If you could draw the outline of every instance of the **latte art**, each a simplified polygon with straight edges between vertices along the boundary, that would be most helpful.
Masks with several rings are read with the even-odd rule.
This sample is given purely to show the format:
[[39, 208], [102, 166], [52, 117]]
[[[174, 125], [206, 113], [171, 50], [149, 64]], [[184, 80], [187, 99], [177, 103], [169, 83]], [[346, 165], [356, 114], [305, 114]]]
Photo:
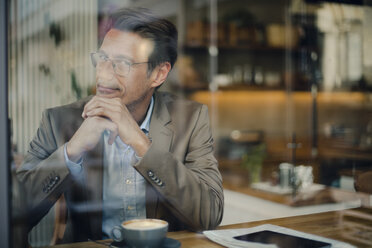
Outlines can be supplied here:
[[118, 242], [124, 241], [130, 247], [140, 247], [157, 248], [162, 247], [162, 243], [166, 236], [168, 229], [168, 222], [158, 219], [134, 219], [123, 222], [120, 226], [114, 226], [111, 233], [114, 240]]
[[151, 229], [163, 227], [167, 224], [166, 223], [154, 221], [144, 220], [142, 221], [130, 221], [124, 224], [124, 228], [131, 229]]

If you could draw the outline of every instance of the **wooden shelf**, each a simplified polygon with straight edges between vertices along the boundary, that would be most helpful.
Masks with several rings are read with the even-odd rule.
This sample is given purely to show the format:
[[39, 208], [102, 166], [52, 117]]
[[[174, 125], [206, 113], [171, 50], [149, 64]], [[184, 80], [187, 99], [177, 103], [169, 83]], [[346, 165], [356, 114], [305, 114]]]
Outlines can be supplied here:
[[365, 160], [372, 160], [372, 147], [366, 148], [346, 143], [345, 138], [336, 139], [334, 138], [327, 138], [321, 137], [319, 140], [319, 158], [342, 159]]
[[[281, 52], [286, 53], [287, 49], [286, 47], [273, 47], [265, 45], [255, 44], [249, 44], [245, 45], [217, 45], [219, 46], [217, 48], [221, 51], [248, 51], [255, 52], [253, 51], [264, 52]], [[207, 52], [209, 47], [208, 44], [187, 44], [182, 47], [186, 51], [190, 51], [194, 50], [196, 51], [205, 50], [205, 52]], [[313, 51], [317, 48], [313, 47], [291, 47], [287, 51], [294, 52], [306, 51], [308, 50]]]
[[218, 89], [223, 91], [227, 90], [238, 91], [246, 90], [247, 91], [283, 91], [285, 87], [281, 86], [277, 86], [273, 87], [274, 86], [256, 85], [251, 85], [240, 83], [237, 84], [234, 84], [226, 86], [219, 86], [219, 88]]

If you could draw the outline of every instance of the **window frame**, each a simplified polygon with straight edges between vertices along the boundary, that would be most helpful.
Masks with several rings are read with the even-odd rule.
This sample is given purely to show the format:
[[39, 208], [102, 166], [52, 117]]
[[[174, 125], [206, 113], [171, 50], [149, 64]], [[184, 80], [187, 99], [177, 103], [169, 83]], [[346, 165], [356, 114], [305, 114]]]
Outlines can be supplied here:
[[10, 148], [10, 138], [8, 115], [8, 50], [7, 52], [8, 44], [8, 20], [9, 6], [7, 0], [0, 0], [0, 198], [1, 196], [0, 205], [0, 225], [2, 226], [2, 230], [0, 233], [0, 247], [11, 247], [11, 234], [10, 230], [11, 212], [10, 203], [11, 205], [10, 196], [11, 185], [10, 182]]

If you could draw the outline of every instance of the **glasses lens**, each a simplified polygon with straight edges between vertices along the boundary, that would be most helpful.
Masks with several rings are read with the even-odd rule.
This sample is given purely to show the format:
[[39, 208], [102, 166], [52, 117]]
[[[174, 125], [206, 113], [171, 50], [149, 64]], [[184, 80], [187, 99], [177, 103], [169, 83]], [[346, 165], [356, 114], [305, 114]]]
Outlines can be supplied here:
[[126, 61], [122, 60], [114, 60], [113, 63], [115, 72], [119, 75], [124, 76], [125, 76], [129, 73], [130, 67], [130, 63]]
[[91, 59], [92, 65], [96, 68], [98, 68], [103, 62], [110, 61], [116, 74], [123, 76], [125, 76], [129, 73], [130, 67], [130, 62], [128, 62], [124, 60], [111, 60], [104, 55], [105, 54], [97, 53], [91, 53]]
[[97, 59], [98, 55], [97, 53], [91, 53], [91, 61], [93, 66], [96, 67], [97, 63]]
[[91, 60], [94, 67], [96, 67], [100, 65], [104, 62], [108, 60], [109, 60], [106, 55], [99, 53], [91, 53]]

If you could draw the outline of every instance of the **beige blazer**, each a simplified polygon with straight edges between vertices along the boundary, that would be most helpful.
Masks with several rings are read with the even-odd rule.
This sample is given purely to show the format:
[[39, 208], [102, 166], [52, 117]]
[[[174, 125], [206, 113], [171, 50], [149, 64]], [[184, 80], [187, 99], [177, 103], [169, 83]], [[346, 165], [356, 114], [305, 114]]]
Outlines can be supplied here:
[[[148, 218], [158, 218], [169, 221], [169, 231], [188, 229], [192, 230], [213, 229], [221, 222], [224, 202], [221, 176], [218, 170], [218, 165], [213, 153], [213, 140], [210, 128], [207, 107], [198, 103], [186, 100], [181, 100], [174, 96], [163, 92], [156, 92], [154, 96], [155, 100], [153, 113], [151, 119], [149, 136], [152, 140], [152, 145], [146, 154], [135, 166], [136, 170], [147, 180], [146, 195], [146, 213]], [[102, 157], [103, 137], [96, 148], [85, 155], [83, 159], [83, 179], [77, 180], [70, 173], [65, 163], [63, 149], [64, 145], [72, 136], [82, 123], [81, 113], [85, 104], [90, 98], [85, 99], [71, 104], [46, 110], [43, 114], [39, 129], [30, 144], [28, 153], [23, 164], [17, 172], [17, 178], [24, 185], [30, 226], [36, 225], [63, 193], [67, 202], [68, 214], [66, 230], [63, 241], [68, 242], [102, 238], [102, 200], [103, 162]]]

